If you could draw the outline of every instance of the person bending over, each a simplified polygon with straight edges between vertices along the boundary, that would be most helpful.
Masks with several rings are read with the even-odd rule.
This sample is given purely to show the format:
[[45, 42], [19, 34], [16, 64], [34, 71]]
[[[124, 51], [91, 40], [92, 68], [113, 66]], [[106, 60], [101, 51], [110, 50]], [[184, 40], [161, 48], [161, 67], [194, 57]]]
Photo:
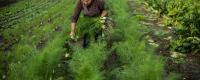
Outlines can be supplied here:
[[[103, 0], [78, 0], [78, 2], [75, 8], [74, 12], [72, 16], [71, 23], [71, 29], [70, 36], [73, 40], [75, 38], [76, 32], [76, 27], [81, 11], [83, 12], [84, 17], [90, 18], [101, 17], [106, 17], [108, 13], [105, 9], [105, 1]], [[87, 40], [88, 36], [87, 33], [82, 33], [83, 35], [83, 47], [87, 47], [88, 43], [88, 38]], [[82, 25], [79, 27], [85, 27], [84, 30], [86, 27], [86, 30], [91, 30], [88, 28], [92, 28], [88, 26], [82, 26]], [[84, 23], [87, 23], [91, 20], [86, 20], [82, 23], [86, 22]], [[84, 29], [80, 29], [80, 33], [81, 31], [82, 30]], [[97, 33], [99, 33], [98, 31]], [[95, 33], [94, 35], [96, 35]]]

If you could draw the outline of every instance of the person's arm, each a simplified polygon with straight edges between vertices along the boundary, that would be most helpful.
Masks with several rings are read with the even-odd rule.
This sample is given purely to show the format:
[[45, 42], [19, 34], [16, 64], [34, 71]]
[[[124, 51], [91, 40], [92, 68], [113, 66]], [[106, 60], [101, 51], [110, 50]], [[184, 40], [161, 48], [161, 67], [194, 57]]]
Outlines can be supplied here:
[[105, 0], [100, 0], [99, 4], [101, 12], [101, 17], [104, 17], [108, 15], [108, 13], [105, 8]]
[[108, 14], [106, 10], [103, 10], [101, 14], [101, 18], [102, 17], [108, 16], [106, 15]]
[[74, 39], [76, 30], [76, 23], [75, 22], [71, 22], [71, 29], [70, 36], [73, 40]]
[[72, 17], [71, 24], [71, 29], [70, 36], [73, 40], [74, 39], [76, 31], [76, 24], [78, 20], [80, 13], [82, 9], [82, 7], [81, 0], [79, 0], [77, 4], [74, 12]]

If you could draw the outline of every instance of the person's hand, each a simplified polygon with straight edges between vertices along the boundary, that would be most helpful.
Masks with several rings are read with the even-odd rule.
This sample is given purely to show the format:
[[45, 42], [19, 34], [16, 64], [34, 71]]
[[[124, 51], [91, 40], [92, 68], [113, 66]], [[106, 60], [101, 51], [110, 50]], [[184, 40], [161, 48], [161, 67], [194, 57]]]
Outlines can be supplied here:
[[100, 17], [101, 20], [106, 20], [108, 18], [106, 17]]
[[100, 17], [100, 22], [104, 24], [106, 21], [106, 17]]
[[75, 32], [73, 31], [70, 32], [70, 37], [71, 39], [75, 39]]

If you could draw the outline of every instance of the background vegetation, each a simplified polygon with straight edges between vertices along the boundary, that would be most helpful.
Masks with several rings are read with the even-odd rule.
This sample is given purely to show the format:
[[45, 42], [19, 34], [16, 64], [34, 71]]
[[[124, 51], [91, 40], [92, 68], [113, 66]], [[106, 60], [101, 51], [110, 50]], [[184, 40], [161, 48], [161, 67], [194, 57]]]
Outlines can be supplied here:
[[199, 0], [146, 0], [150, 7], [151, 5], [153, 9], [158, 10], [158, 13], [162, 16], [164, 16], [164, 21], [167, 26], [175, 26], [172, 28], [176, 28], [174, 30], [175, 36], [174, 36], [172, 41], [171, 42], [171, 48], [174, 52], [175, 51], [183, 53], [199, 53], [200, 51], [200, 23], [199, 25], [200, 19], [200, 9]]

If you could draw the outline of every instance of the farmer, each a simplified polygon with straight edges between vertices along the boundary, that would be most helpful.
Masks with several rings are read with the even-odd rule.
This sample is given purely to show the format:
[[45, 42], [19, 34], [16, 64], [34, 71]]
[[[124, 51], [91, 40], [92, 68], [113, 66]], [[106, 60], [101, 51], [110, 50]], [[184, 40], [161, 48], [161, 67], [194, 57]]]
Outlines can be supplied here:
[[[106, 17], [107, 15], [107, 11], [105, 9], [105, 1], [103, 0], [78, 0], [78, 2], [76, 6], [75, 10], [72, 16], [71, 23], [71, 29], [70, 36], [73, 40], [75, 38], [76, 32], [77, 31], [76, 28], [77, 22], [79, 18], [81, 11], [83, 11], [84, 18], [95, 18]], [[82, 45], [84, 48], [87, 47], [89, 40], [88, 41], [89, 36], [88, 38], [89, 35], [85, 32], [80, 34], [83, 34], [83, 45]], [[84, 31], [84, 29], [89, 31], [92, 26], [89, 27], [89, 25], [85, 26], [82, 24], [80, 25], [82, 26], [78, 27], [83, 29], [79, 29], [79, 33], [80, 32]], [[89, 21], [89, 23], [93, 21], [90, 20], [87, 20], [83, 21], [83, 23], [88, 23]], [[94, 37], [96, 38], [98, 36], [99, 32], [95, 32], [94, 35], [95, 35]], [[92, 30], [95, 31], [97, 30]]]

